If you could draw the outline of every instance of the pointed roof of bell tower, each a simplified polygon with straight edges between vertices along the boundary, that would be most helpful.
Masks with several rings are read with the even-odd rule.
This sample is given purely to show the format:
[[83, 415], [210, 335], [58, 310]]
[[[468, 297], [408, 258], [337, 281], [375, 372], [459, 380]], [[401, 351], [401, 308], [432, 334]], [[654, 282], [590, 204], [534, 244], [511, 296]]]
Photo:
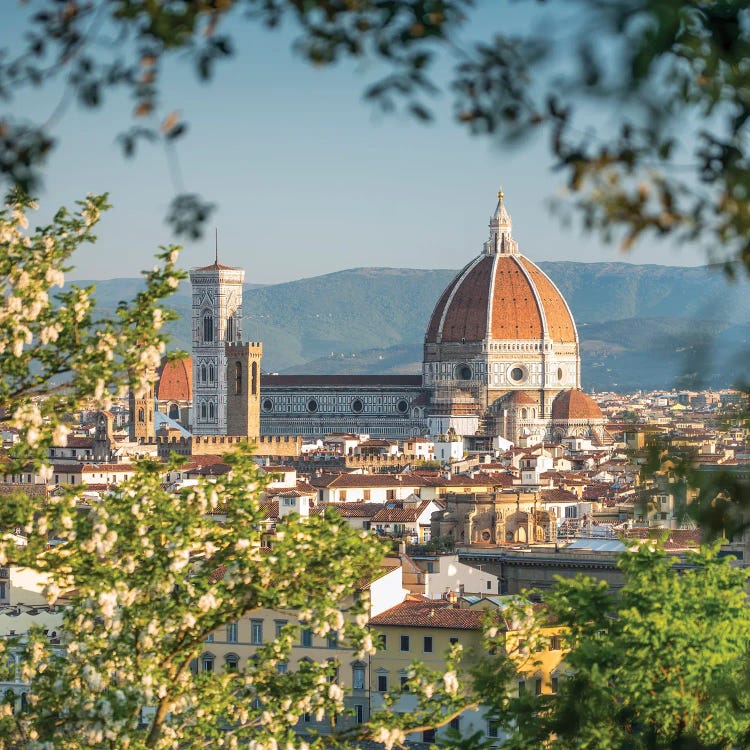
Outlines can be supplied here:
[[491, 217], [489, 222], [490, 234], [488, 241], [484, 243], [483, 250], [484, 254], [492, 255], [496, 254], [507, 255], [511, 254], [515, 255], [518, 254], [518, 246], [516, 241], [512, 237], [512, 220], [504, 202], [504, 193], [501, 187], [497, 195], [498, 201], [494, 214]]
[[197, 268], [191, 269], [194, 271], [241, 271], [244, 279], [244, 270], [240, 268], [224, 265], [219, 262], [218, 235], [218, 227], [215, 230], [215, 259], [213, 264]]

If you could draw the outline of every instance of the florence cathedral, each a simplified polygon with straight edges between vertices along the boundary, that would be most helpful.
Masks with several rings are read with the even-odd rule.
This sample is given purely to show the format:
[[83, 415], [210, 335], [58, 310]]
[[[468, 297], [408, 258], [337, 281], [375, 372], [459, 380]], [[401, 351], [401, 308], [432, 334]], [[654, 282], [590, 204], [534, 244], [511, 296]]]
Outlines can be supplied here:
[[192, 270], [192, 363], [169, 362], [162, 367], [155, 396], [160, 410], [172, 417], [178, 416], [193, 435], [288, 436], [317, 437], [334, 433], [367, 434], [374, 438], [404, 439], [416, 436], [458, 436], [473, 448], [490, 448], [498, 437], [511, 442], [556, 441], [569, 436], [605, 441], [604, 420], [598, 405], [581, 390], [579, 338], [573, 316], [559, 289], [534, 263], [521, 254], [512, 234], [512, 222], [501, 191], [482, 251], [455, 276], [436, 303], [425, 332], [422, 375], [295, 375], [261, 374], [262, 344], [242, 342], [242, 287], [245, 272], [218, 263]]

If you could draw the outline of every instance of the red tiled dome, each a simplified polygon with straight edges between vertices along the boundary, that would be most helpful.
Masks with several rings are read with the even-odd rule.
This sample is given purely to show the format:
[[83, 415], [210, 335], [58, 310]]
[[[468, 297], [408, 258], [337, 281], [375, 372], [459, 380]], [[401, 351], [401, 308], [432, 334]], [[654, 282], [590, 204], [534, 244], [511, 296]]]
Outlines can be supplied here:
[[577, 389], [571, 389], [559, 393], [552, 403], [551, 416], [553, 420], [557, 420], [604, 419], [603, 414], [597, 403], [589, 396], [582, 391]]
[[158, 375], [157, 397], [158, 401], [188, 401], [192, 399], [192, 360], [189, 356], [181, 360], [164, 361]]
[[535, 405], [537, 402], [530, 395], [523, 391], [514, 391], [509, 396], [504, 399], [504, 405]]
[[428, 326], [425, 339], [426, 343], [480, 341], [486, 338], [504, 340], [540, 340], [547, 337], [558, 343], [577, 343], [577, 332], [572, 316], [564, 299], [553, 283], [535, 264], [520, 254], [482, 254], [467, 265], [446, 288], [434, 310]]

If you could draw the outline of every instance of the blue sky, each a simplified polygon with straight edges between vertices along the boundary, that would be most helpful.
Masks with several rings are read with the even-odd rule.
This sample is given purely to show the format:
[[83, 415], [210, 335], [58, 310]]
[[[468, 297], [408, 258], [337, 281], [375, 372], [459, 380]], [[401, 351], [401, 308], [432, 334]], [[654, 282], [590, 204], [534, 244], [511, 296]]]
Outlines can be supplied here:
[[[499, 184], [503, 186], [521, 251], [534, 260], [611, 261], [689, 265], [705, 262], [701, 249], [644, 242], [627, 255], [574, 227], [564, 227], [549, 211], [549, 200], [561, 196], [561, 175], [553, 171], [543, 140], [536, 138], [518, 146], [502, 147], [486, 139], [471, 136], [450, 118], [450, 96], [437, 99], [438, 122], [425, 127], [404, 116], [380, 114], [362, 100], [362, 92], [378, 71], [375, 67], [349, 62], [325, 69], [314, 69], [289, 50], [294, 34], [261, 30], [235, 21], [238, 53], [206, 86], [197, 82], [188, 66], [171, 66], [164, 82], [164, 107], [179, 111], [189, 124], [189, 133], [179, 142], [178, 155], [185, 188], [218, 204], [206, 240], [186, 243], [182, 262], [188, 268], [213, 258], [213, 226], [218, 226], [221, 262], [246, 268], [248, 282], [271, 283], [361, 266], [459, 268], [481, 250]], [[174, 190], [163, 148], [145, 146], [135, 159], [123, 159], [115, 135], [130, 125], [132, 104], [122, 96], [109, 95], [103, 108], [91, 111], [72, 105], [52, 132], [60, 143], [49, 163], [40, 197], [43, 214], [92, 192], [109, 191], [114, 206], [101, 225], [97, 247], [81, 250], [76, 259], [78, 278], [133, 276], [150, 265], [157, 246], [175, 241], [163, 219]], [[537, 4], [519, 6], [493, 1], [482, 3], [464, 35], [487, 38], [501, 26], [536, 23]], [[58, 102], [59, 90], [26, 91], [6, 106], [15, 117], [47, 118]], [[0, 46], [12, 46], [22, 28], [23, 16], [12, 0], [3, 0], [0, 10]], [[446, 83], [449, 67], [438, 68], [438, 83]]]

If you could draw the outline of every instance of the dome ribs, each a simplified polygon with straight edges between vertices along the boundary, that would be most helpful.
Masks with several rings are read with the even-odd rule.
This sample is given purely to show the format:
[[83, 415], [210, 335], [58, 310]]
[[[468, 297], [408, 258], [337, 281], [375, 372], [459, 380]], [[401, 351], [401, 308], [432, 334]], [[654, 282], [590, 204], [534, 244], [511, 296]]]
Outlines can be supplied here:
[[440, 329], [440, 325], [444, 312], [447, 303], [455, 286], [465, 271], [466, 266], [450, 283], [443, 292], [433, 312], [429, 322], [425, 337], [425, 342], [433, 342], [439, 340]]
[[430, 343], [494, 340], [543, 340], [545, 336], [558, 343], [578, 343], [578, 337], [573, 318], [563, 297], [551, 280], [533, 263], [522, 255], [492, 256], [485, 255], [477, 257], [455, 277], [442, 294], [432, 314], [426, 333], [425, 342]]
[[459, 281], [452, 286], [451, 297], [448, 301], [443, 317], [442, 332], [442, 342], [482, 341], [485, 337], [487, 326], [487, 299], [490, 292], [492, 277], [491, 270], [494, 259], [485, 255], [466, 270]]
[[519, 256], [519, 260], [532, 280], [542, 301], [546, 314], [549, 337], [554, 341], [560, 343], [578, 343], [577, 331], [570, 310], [562, 295], [552, 281], [535, 265], [525, 258]]
[[517, 256], [498, 256], [493, 288], [492, 315], [492, 324], [489, 332], [490, 338], [498, 340], [518, 340], [543, 339], [543, 320], [535, 300], [535, 296], [523, 268], [518, 265]]

